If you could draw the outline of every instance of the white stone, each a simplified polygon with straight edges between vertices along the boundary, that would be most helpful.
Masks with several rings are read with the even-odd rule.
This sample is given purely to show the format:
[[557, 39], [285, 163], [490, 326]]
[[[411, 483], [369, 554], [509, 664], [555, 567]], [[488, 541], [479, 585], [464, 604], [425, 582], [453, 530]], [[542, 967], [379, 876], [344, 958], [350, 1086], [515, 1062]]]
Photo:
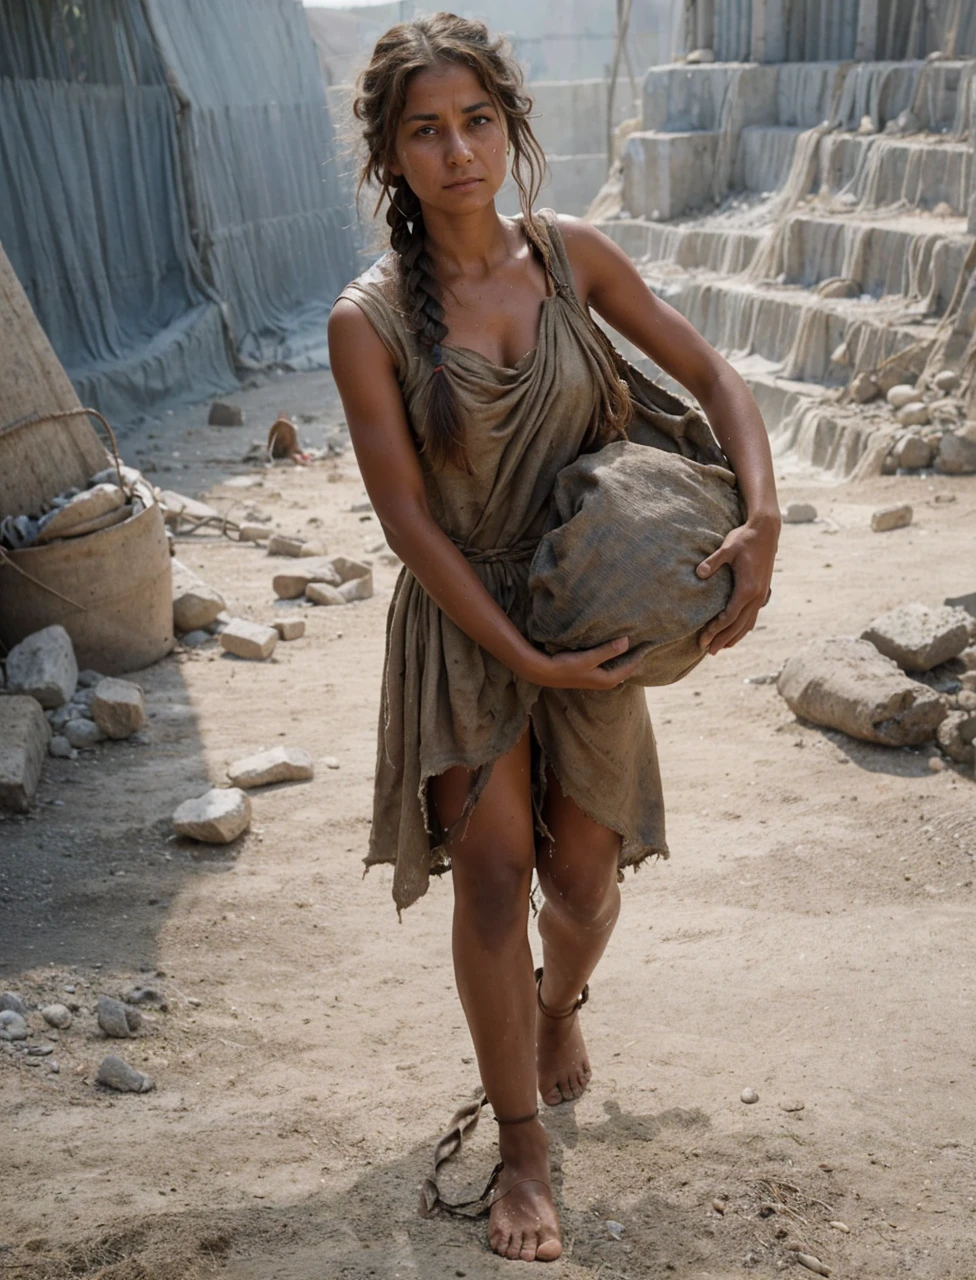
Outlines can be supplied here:
[[51, 1026], [58, 1029], [67, 1029], [72, 1023], [72, 1014], [65, 1005], [58, 1003], [43, 1006], [40, 1011], [43, 1019]]
[[187, 632], [202, 629], [210, 625], [227, 605], [223, 596], [197, 576], [176, 558], [171, 561], [172, 568], [174, 626], [178, 632]]
[[895, 409], [899, 409], [918, 400], [919, 396], [914, 387], [907, 384], [897, 384], [888, 391], [886, 398], [888, 403]]
[[304, 618], [293, 618], [277, 620], [272, 624], [282, 641], [293, 641], [303, 637], [306, 630], [306, 623]]
[[79, 493], [63, 506], [42, 521], [37, 541], [41, 543], [68, 535], [73, 529], [121, 508], [125, 505], [125, 496], [117, 484], [106, 483], [96, 485]]
[[276, 746], [232, 763], [228, 770], [228, 777], [233, 786], [248, 789], [289, 781], [302, 781], [311, 779], [315, 773], [311, 755], [302, 748]]
[[268, 547], [268, 554], [299, 558], [302, 554], [302, 549], [305, 545], [304, 540], [279, 534], [275, 534], [270, 537]]
[[968, 615], [962, 610], [943, 606], [933, 609], [921, 603], [912, 603], [887, 612], [874, 619], [862, 633], [861, 638], [870, 642], [878, 651], [894, 661], [905, 671], [926, 671], [961, 654], [969, 644]]
[[65, 736], [59, 734], [52, 737], [48, 745], [48, 751], [51, 756], [55, 758], [73, 759], [76, 758], [77, 753]]
[[688, 53], [685, 60], [688, 65], [701, 65], [714, 63], [717, 58], [713, 50], [708, 48], [698, 48]]
[[39, 782], [51, 735], [50, 727], [38, 702], [30, 696], [7, 696], [0, 698], [0, 808], [21, 812], [28, 812]]
[[942, 370], [933, 380], [933, 387], [944, 395], [950, 395], [955, 392], [959, 385], [960, 379], [958, 374], [951, 370]]
[[313, 539], [304, 543], [299, 554], [299, 558], [311, 558], [323, 556], [326, 551], [326, 546], [323, 540], [319, 539]]
[[180, 805], [173, 816], [174, 829], [180, 834], [205, 843], [224, 844], [231, 842], [246, 830], [251, 820], [251, 802], [245, 792], [237, 788], [214, 788], [199, 798], [187, 801]]
[[787, 524], [802, 524], [817, 521], [817, 509], [813, 504], [800, 502], [789, 503], [782, 515], [783, 522]]
[[873, 375], [866, 373], [861, 373], [854, 378], [850, 385], [850, 391], [853, 399], [858, 403], [867, 403], [877, 398], [880, 394], [880, 387]]
[[256, 523], [244, 523], [239, 525], [239, 541], [246, 542], [260, 543], [269, 539], [274, 531], [267, 525]]
[[927, 425], [930, 421], [930, 413], [928, 405], [924, 402], [917, 399], [903, 405], [898, 409], [896, 416], [899, 423], [904, 426], [920, 426]]
[[367, 563], [341, 555], [332, 556], [331, 562], [337, 573], [341, 584], [357, 579], [365, 577], [371, 573], [371, 566]]
[[370, 570], [366, 576], [350, 579], [338, 588], [338, 592], [347, 603], [368, 599], [372, 597], [374, 592], [372, 573]]
[[340, 589], [325, 583], [310, 583], [307, 587], [305, 594], [305, 599], [316, 605], [333, 606], [344, 605], [348, 603], [345, 597], [341, 594]]
[[279, 640], [278, 632], [272, 627], [239, 618], [232, 618], [220, 635], [220, 641], [224, 650], [240, 658], [255, 660], [265, 660], [271, 656]]
[[908, 504], [901, 504], [878, 509], [871, 516], [871, 529], [876, 532], [884, 532], [906, 527], [912, 523], [913, 515], [913, 508]]
[[323, 561], [316, 563], [309, 563], [275, 575], [272, 582], [273, 590], [279, 599], [296, 599], [304, 595], [309, 583], [326, 583], [332, 586], [338, 586], [341, 580], [339, 575], [331, 561]]
[[97, 686], [95, 698], [92, 704], [92, 713], [95, 723], [107, 737], [118, 740], [128, 738], [146, 723], [146, 713], [143, 691], [137, 684], [116, 678], [106, 678]]
[[850, 351], [847, 343], [843, 342], [836, 347], [831, 353], [830, 358], [830, 362], [841, 366], [846, 366], [850, 364]]
[[63, 730], [63, 735], [68, 741], [72, 747], [82, 749], [91, 747], [104, 740], [106, 735], [94, 721], [86, 718], [76, 718], [68, 721]]
[[77, 684], [80, 689], [90, 689], [95, 687], [105, 676], [94, 669], [87, 668], [79, 672]]
[[55, 624], [32, 634], [11, 649], [6, 660], [7, 685], [10, 693], [26, 694], [34, 698], [46, 709], [59, 707], [71, 698], [77, 686], [78, 670], [71, 639], [64, 627]]

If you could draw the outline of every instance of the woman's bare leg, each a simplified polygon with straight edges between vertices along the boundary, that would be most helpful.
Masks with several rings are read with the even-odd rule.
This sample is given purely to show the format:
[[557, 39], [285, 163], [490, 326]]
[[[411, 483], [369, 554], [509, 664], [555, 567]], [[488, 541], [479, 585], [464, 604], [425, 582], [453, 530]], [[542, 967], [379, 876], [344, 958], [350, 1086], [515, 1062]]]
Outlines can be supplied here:
[[[495, 1113], [503, 1121], [530, 1116], [536, 1109], [536, 994], [527, 929], [530, 882], [535, 861], [529, 733], [509, 753], [495, 762], [489, 780], [469, 819], [450, 845], [454, 891], [453, 953], [457, 986], [478, 1059], [482, 1082]], [[561, 1255], [559, 1224], [549, 1188], [548, 1140], [540, 1120], [499, 1128], [499, 1144], [503, 1167], [489, 1221], [489, 1243], [496, 1252], [510, 1259], [551, 1260]], [[430, 781], [431, 797], [441, 824], [448, 829], [459, 819], [471, 785], [471, 772], [456, 767]]]
[[[617, 881], [620, 835], [590, 819], [561, 789], [551, 768], [547, 773], [545, 820], [552, 837], [539, 852], [538, 873], [545, 901], [538, 923], [543, 949], [542, 1003], [555, 1012], [569, 1010], [588, 981], [606, 947], [619, 914], [620, 896]], [[590, 1080], [591, 1071], [578, 1017], [550, 1018], [538, 1010], [537, 1061], [539, 1091], [548, 1106], [579, 1097]]]

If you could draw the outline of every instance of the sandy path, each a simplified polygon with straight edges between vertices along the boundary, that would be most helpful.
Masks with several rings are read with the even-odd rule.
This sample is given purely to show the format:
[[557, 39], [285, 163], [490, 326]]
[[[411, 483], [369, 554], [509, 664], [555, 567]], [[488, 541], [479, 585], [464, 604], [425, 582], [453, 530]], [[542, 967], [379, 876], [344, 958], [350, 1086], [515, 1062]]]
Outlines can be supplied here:
[[[122, 1052], [159, 1082], [146, 1097], [108, 1097], [90, 1083], [106, 1046], [84, 1011], [57, 1042], [58, 1076], [0, 1055], [0, 1270], [13, 1277], [73, 1276], [165, 1280], [219, 1273], [233, 1280], [489, 1277], [512, 1272], [485, 1250], [483, 1225], [420, 1220], [414, 1204], [433, 1139], [478, 1080], [450, 972], [450, 885], [441, 881], [398, 925], [385, 867], [363, 879], [384, 618], [396, 570], [378, 564], [376, 598], [343, 610], [309, 609], [307, 635], [256, 666], [204, 650], [175, 656], [142, 675], [152, 715], [150, 746], [111, 745], [75, 762], [50, 760], [36, 816], [0, 823], [0, 985], [35, 999], [59, 997], [89, 1009], [98, 993], [152, 980], [170, 1002]], [[580, 1104], [548, 1114], [568, 1255], [545, 1273], [568, 1280], [803, 1275], [787, 1245], [799, 1241], [843, 1277], [976, 1278], [976, 1036], [973, 1009], [976, 784], [953, 770], [932, 774], [923, 753], [876, 749], [798, 725], [772, 686], [744, 684], [744, 677], [774, 671], [806, 636], [856, 631], [885, 607], [973, 590], [976, 561], [976, 481], [889, 479], [855, 487], [784, 484], [783, 499], [811, 498], [834, 524], [786, 528], [773, 600], [756, 635], [672, 688], [649, 691], [669, 803], [672, 861], [627, 877], [621, 924], [595, 980], [585, 1023], [597, 1077]], [[257, 794], [253, 828], [232, 850], [204, 853], [170, 837], [169, 816], [177, 802], [219, 780], [231, 759], [278, 741], [339, 759], [309, 784]], [[259, 488], [210, 487], [217, 506], [240, 500], [353, 556], [380, 532], [350, 509], [363, 492], [349, 453], [337, 462], [264, 474]], [[271, 562], [261, 551], [198, 535], [179, 552], [248, 617], [272, 617]], [[318, 396], [323, 431], [333, 407], [326, 381], [305, 376], [243, 396], [253, 416]], [[165, 426], [170, 442], [192, 430], [201, 453], [158, 482], [199, 492], [215, 444], [189, 410]], [[491, 1167], [492, 1124], [483, 1124], [453, 1179], [458, 1191], [479, 1185]], [[886, 536], [866, 529], [873, 505], [907, 497], [917, 505], [915, 526]], [[754, 1107], [738, 1101], [747, 1084], [761, 1094]]]

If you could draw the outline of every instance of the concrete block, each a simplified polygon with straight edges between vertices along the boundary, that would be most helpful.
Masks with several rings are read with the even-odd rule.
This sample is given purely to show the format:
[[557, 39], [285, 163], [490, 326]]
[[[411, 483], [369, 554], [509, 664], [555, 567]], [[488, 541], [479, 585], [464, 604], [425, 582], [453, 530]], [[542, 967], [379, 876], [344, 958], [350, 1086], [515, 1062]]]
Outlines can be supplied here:
[[270, 657], [279, 639], [279, 634], [273, 627], [255, 623], [239, 618], [232, 618], [220, 635], [220, 641], [224, 650], [240, 658], [254, 660], [264, 660]]
[[628, 138], [623, 151], [623, 204], [629, 215], [668, 220], [712, 202], [715, 166], [719, 133], [702, 131], [685, 133], [635, 133]]
[[95, 724], [108, 737], [118, 740], [126, 739], [143, 727], [146, 721], [145, 701], [141, 687], [133, 682], [115, 678], [106, 678], [97, 687], [91, 710]]
[[214, 622], [220, 612], [226, 608], [226, 603], [222, 595], [196, 575], [176, 558], [171, 561], [172, 571], [173, 614], [175, 630], [182, 633], [206, 628]]
[[4, 696], [0, 701], [0, 807], [17, 812], [27, 812], [39, 783], [51, 736], [50, 728], [39, 703], [31, 696]]

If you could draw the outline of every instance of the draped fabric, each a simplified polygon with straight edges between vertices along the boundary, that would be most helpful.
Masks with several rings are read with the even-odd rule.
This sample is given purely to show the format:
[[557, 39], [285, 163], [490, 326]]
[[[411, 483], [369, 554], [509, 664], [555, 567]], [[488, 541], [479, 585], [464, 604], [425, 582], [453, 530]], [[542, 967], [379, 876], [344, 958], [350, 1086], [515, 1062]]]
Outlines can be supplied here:
[[[643, 690], [630, 684], [608, 691], [540, 689], [516, 676], [457, 627], [429, 597], [413, 574], [403, 569], [389, 610], [369, 864], [394, 863], [393, 896], [401, 910], [426, 892], [430, 874], [448, 866], [443, 834], [427, 803], [427, 781], [456, 765], [473, 772], [467, 810], [476, 803], [495, 760], [515, 746], [530, 723], [538, 750], [533, 799], [540, 824], [547, 763], [563, 789], [592, 818], [622, 835], [620, 865], [636, 865], [649, 855], [667, 856], [662, 792], [655, 743]], [[551, 521], [553, 487], [559, 471], [592, 444], [602, 412], [607, 354], [572, 292], [571, 274], [554, 214], [544, 209], [536, 217], [549, 234], [556, 286], [542, 305], [537, 345], [512, 368], [500, 367], [472, 350], [443, 343], [443, 358], [459, 398], [472, 473], [450, 466], [435, 472], [420, 453], [429, 507], [436, 522], [460, 547], [490, 594], [525, 635], [529, 603], [528, 576], [531, 554]], [[389, 253], [341, 294], [360, 306], [393, 356], [410, 421], [416, 424], [432, 366], [407, 326], [399, 306], [397, 269]]]
[[0, 241], [81, 398], [120, 421], [156, 404], [198, 400], [236, 385], [239, 370], [275, 362], [302, 368], [326, 365], [325, 326], [332, 298], [355, 269], [351, 206], [335, 168], [335, 146], [317, 63], [302, 7], [293, 0], [235, 0], [231, 22], [226, 7], [190, 0], [116, 0], [78, 5], [80, 18], [58, 5], [0, 0]]

